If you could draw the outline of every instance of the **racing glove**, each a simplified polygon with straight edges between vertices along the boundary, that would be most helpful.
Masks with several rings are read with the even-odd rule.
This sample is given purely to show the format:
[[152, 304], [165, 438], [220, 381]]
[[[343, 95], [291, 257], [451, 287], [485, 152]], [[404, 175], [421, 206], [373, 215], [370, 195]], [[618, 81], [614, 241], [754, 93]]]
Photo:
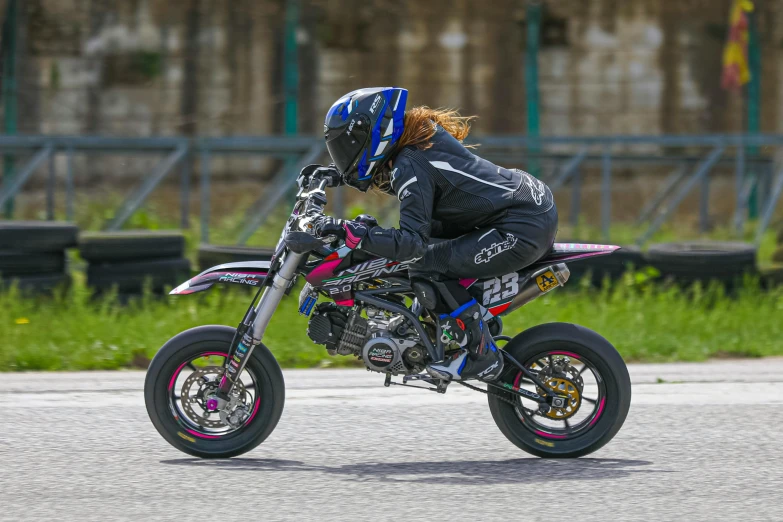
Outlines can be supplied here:
[[363, 223], [352, 221], [345, 221], [327, 216], [325, 216], [314, 223], [315, 236], [324, 237], [332, 235], [344, 240], [346, 245], [352, 249], [358, 248], [362, 240], [368, 231], [368, 227]]

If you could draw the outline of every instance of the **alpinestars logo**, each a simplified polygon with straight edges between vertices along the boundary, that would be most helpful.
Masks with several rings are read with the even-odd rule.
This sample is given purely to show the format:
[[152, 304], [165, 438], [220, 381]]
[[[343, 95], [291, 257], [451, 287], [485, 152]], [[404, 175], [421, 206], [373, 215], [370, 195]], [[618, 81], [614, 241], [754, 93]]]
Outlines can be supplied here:
[[483, 249], [475, 256], [474, 260], [475, 264], [487, 263], [494, 257], [505, 251], [512, 249], [515, 245], [517, 241], [517, 238], [510, 234], [506, 234], [506, 240], [498, 243], [494, 243], [488, 247]]
[[406, 187], [400, 196], [399, 200], [401, 201], [411, 195], [411, 193]]
[[545, 187], [543, 183], [539, 180], [534, 178], [529, 174], [525, 173], [524, 177], [526, 183], [530, 189], [532, 198], [536, 204], [540, 206], [542, 204], [545, 193]]

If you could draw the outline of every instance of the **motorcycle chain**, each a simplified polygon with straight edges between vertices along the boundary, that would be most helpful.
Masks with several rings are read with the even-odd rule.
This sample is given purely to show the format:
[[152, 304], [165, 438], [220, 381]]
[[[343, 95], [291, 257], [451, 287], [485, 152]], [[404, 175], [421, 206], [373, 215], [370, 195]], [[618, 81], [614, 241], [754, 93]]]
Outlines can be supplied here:
[[464, 382], [460, 381], [455, 381], [458, 383], [467, 388], [489, 395], [496, 397], [500, 400], [506, 402], [515, 407], [519, 407], [521, 405], [516, 402], [499, 393], [495, 392], [491, 392]]

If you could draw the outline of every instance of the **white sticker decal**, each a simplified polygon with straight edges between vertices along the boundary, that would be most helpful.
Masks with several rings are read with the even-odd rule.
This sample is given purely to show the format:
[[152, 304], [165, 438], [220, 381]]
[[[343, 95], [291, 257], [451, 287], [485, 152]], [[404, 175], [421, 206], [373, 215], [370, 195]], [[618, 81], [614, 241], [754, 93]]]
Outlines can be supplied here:
[[539, 180], [524, 172], [525, 181], [529, 188], [530, 188], [531, 194], [535, 203], [540, 206], [542, 204], [545, 193], [545, 187], [543, 183]]
[[489, 279], [483, 282], [483, 288], [482, 305], [487, 306], [502, 300], [514, 297], [519, 292], [518, 279], [518, 273], [513, 272], [498, 278]]
[[517, 244], [517, 237], [507, 233], [505, 241], [494, 243], [488, 247], [483, 249], [475, 256], [474, 260], [475, 264], [487, 263], [494, 257], [505, 251], [512, 249]]

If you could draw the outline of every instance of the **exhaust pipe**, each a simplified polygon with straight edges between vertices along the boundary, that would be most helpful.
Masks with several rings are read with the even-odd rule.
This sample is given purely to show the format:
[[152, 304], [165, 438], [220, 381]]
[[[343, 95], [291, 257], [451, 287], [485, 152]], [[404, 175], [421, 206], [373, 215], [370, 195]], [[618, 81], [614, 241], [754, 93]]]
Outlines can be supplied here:
[[558, 287], [564, 286], [570, 277], [570, 271], [565, 263], [560, 263], [542, 268], [530, 274], [526, 280], [520, 284], [520, 291], [511, 302], [509, 306], [504, 312], [504, 314], [508, 313], [520, 307]]

